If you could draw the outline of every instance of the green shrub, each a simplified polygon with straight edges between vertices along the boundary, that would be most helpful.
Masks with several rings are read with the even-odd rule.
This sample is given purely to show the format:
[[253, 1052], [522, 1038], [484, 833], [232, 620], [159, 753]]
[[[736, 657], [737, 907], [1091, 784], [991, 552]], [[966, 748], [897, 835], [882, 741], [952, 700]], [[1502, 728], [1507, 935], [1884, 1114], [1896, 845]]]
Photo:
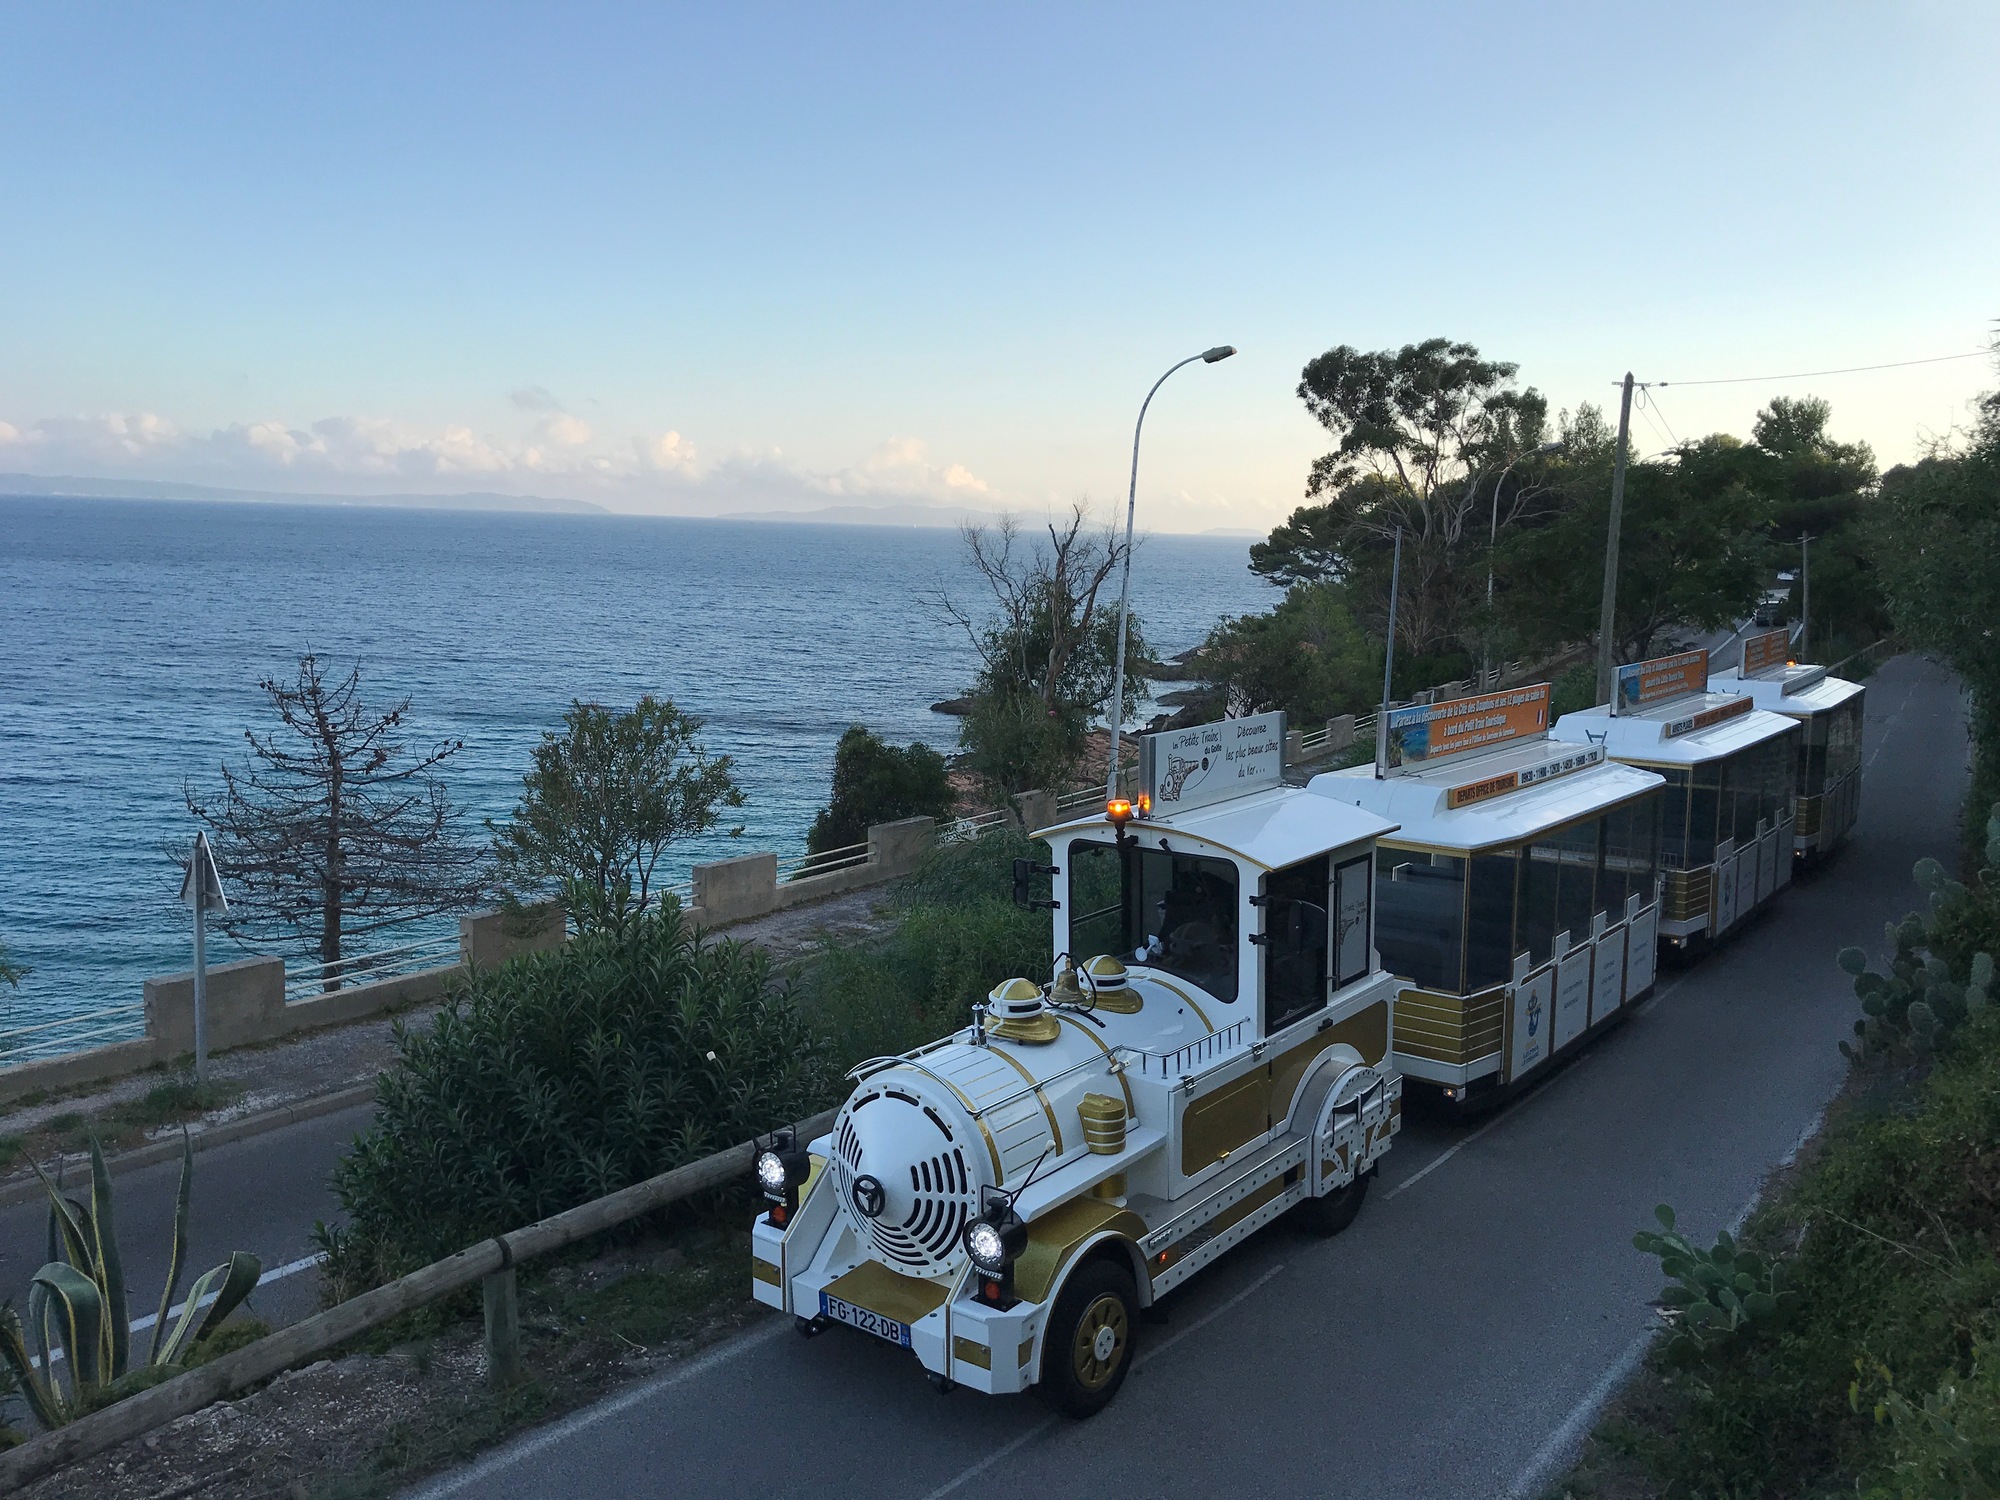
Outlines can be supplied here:
[[939, 752], [917, 741], [901, 749], [887, 744], [863, 726], [853, 726], [842, 735], [835, 752], [829, 805], [820, 811], [807, 835], [807, 852], [817, 853], [863, 842], [871, 825], [925, 815], [941, 821], [950, 817], [955, 800], [945, 759]]
[[335, 1170], [334, 1189], [350, 1223], [316, 1231], [329, 1257], [328, 1291], [346, 1295], [489, 1236], [527, 1224], [714, 1152], [830, 1103], [836, 1082], [820, 1045], [763, 951], [733, 941], [699, 942], [672, 904], [617, 931], [588, 932], [558, 950], [521, 957], [494, 971], [477, 973], [455, 990], [428, 1029], [396, 1028], [396, 1059], [378, 1083], [378, 1115]]
[[868, 1057], [901, 1052], [968, 1023], [972, 1004], [1002, 980], [1016, 975], [1045, 978], [1053, 965], [1048, 915], [1015, 907], [1011, 899], [1012, 862], [1016, 857], [1048, 858], [1048, 847], [1011, 830], [941, 848], [891, 893], [898, 920], [894, 931], [865, 944], [823, 941], [804, 966], [800, 982], [801, 1003], [829, 1030], [836, 1059], [843, 1068]]

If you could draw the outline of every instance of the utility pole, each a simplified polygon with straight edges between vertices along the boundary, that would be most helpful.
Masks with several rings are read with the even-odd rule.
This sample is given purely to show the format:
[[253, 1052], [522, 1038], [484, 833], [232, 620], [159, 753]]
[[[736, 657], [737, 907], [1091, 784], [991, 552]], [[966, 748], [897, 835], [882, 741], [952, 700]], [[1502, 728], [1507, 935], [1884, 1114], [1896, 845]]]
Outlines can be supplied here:
[[1813, 538], [1802, 534], [1801, 541], [1802, 554], [1801, 587], [1802, 621], [1797, 656], [1801, 662], [1808, 660], [1810, 621], [1810, 570], [1809, 543]]
[[1617, 573], [1625, 479], [1629, 445], [1629, 422], [1634, 384], [1633, 375], [1628, 371], [1623, 381], [1615, 466], [1612, 484], [1599, 631], [1597, 698], [1616, 712], [1614, 639]]
[[1400, 557], [1402, 541], [1402, 526], [1395, 529], [1392, 563], [1392, 579], [1389, 601], [1383, 689], [1376, 729], [1376, 753], [1374, 773], [1376, 780], [1384, 779], [1387, 767], [1388, 731], [1392, 690], [1398, 600], [1400, 589]]

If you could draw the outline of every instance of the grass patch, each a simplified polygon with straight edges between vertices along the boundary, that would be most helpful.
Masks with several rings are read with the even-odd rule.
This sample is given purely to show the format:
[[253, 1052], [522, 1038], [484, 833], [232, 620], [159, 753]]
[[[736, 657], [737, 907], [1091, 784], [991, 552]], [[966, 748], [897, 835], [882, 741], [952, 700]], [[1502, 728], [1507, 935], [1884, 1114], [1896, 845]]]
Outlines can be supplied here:
[[22, 1135], [0, 1135], [0, 1172], [10, 1168], [21, 1159], [26, 1149], [26, 1140]]

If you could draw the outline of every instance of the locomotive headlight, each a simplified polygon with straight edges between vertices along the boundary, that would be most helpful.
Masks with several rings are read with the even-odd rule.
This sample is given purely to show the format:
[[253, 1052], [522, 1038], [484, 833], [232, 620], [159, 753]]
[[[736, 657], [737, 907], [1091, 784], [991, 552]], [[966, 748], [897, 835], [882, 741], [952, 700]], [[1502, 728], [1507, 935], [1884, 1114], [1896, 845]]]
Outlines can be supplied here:
[[979, 1277], [975, 1298], [999, 1308], [1014, 1305], [1012, 1267], [1027, 1248], [1028, 1230], [1005, 1196], [990, 1191], [979, 1215], [968, 1222], [962, 1234], [962, 1243]]
[[810, 1155], [798, 1146], [794, 1133], [788, 1129], [774, 1132], [771, 1145], [757, 1154], [753, 1169], [757, 1185], [772, 1205], [769, 1218], [773, 1225], [783, 1227], [797, 1208], [797, 1190], [810, 1174]]
[[768, 1197], [781, 1198], [788, 1185], [788, 1175], [784, 1161], [777, 1151], [768, 1149], [759, 1153], [756, 1160], [755, 1169], [758, 1185]]

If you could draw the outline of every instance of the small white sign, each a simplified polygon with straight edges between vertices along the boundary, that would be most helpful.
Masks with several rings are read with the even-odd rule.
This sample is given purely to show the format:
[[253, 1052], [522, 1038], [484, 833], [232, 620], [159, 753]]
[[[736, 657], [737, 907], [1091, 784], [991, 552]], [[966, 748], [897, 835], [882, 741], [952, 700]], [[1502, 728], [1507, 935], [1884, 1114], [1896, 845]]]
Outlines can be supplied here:
[[1285, 715], [1281, 711], [1142, 736], [1140, 778], [1147, 801], [1143, 810], [1150, 816], [1163, 816], [1282, 785]]

